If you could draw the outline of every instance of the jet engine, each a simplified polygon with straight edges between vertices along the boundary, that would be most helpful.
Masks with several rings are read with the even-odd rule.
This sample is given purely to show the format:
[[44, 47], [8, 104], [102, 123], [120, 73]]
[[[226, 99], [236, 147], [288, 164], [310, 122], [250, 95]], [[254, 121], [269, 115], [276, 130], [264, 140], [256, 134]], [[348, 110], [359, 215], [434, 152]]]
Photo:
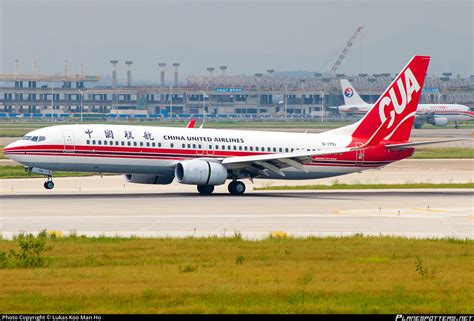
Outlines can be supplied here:
[[196, 159], [197, 160], [186, 160], [181, 162], [176, 165], [175, 170], [175, 176], [178, 182], [183, 184], [200, 185], [220, 185], [224, 184], [226, 180], [228, 175], [227, 168], [221, 164], [209, 161]]
[[448, 123], [448, 119], [445, 117], [435, 117], [433, 121], [432, 125], [437, 126], [446, 126]]
[[127, 181], [127, 182], [141, 184], [152, 184], [165, 185], [169, 184], [173, 181], [174, 177], [172, 176], [161, 176], [150, 174], [124, 174], [124, 176]]

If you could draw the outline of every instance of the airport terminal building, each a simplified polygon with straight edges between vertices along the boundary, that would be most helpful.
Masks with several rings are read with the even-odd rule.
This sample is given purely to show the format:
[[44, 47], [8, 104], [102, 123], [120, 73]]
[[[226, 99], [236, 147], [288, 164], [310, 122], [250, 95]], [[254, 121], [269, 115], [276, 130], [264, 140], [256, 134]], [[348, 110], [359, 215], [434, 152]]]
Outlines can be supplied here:
[[[223, 73], [219, 76], [190, 76], [183, 82], [178, 82], [177, 70], [172, 84], [165, 82], [163, 70], [160, 84], [152, 85], [132, 85], [130, 69], [127, 75], [126, 84], [117, 84], [115, 70], [114, 71], [111, 85], [100, 84], [101, 77], [84, 75], [83, 73], [72, 75], [65, 73], [61, 75], [16, 74], [0, 74], [0, 117], [73, 117], [80, 113], [101, 117], [120, 118], [132, 117], [148, 118], [187, 117], [194, 115], [202, 115], [204, 111], [208, 117], [281, 117], [285, 114], [294, 117], [339, 117], [336, 106], [344, 104], [339, 79], [348, 78], [366, 102], [373, 103], [393, 79], [394, 75], [383, 74], [347, 76], [342, 74], [330, 75], [315, 74], [311, 77], [276, 77], [271, 69], [267, 74], [258, 73], [253, 76], [227, 76]], [[427, 76], [421, 100], [422, 103], [459, 103], [474, 108], [474, 75], [467, 78], [453, 77], [449, 72], [439, 76]]]

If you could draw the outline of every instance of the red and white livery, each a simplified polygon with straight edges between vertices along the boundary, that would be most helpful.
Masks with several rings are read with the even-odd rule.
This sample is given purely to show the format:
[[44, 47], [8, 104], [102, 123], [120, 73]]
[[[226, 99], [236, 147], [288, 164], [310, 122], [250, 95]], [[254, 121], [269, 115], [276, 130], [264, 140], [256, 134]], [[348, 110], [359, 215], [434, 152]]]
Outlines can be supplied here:
[[98, 124], [90, 125], [59, 125], [32, 131], [20, 140], [9, 145], [3, 150], [6, 156], [26, 166], [28, 170], [49, 176], [44, 188], [50, 189], [54, 187], [52, 180], [53, 171], [77, 171], [123, 173], [129, 182], [148, 184], [170, 184], [175, 178], [179, 183], [196, 185], [200, 194], [212, 194], [215, 185], [225, 184], [227, 180], [231, 180], [228, 186], [229, 192], [234, 195], [244, 194], [245, 186], [241, 179], [275, 179], [311, 179], [336, 176], [384, 166], [390, 163], [412, 156], [415, 145], [434, 142], [413, 143], [408, 142], [430, 57], [414, 56], [366, 115], [355, 124], [318, 134], [311, 134], [226, 130], [195, 128], [174, 128], [143, 126]]

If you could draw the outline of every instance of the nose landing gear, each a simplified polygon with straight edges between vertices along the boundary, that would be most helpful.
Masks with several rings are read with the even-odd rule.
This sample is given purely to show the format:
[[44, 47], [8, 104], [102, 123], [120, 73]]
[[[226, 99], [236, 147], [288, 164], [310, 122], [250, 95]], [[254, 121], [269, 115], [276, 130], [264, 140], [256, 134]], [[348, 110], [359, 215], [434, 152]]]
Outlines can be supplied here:
[[50, 176], [48, 176], [48, 180], [44, 183], [44, 188], [50, 190], [54, 188], [54, 182], [52, 181], [52, 177]]

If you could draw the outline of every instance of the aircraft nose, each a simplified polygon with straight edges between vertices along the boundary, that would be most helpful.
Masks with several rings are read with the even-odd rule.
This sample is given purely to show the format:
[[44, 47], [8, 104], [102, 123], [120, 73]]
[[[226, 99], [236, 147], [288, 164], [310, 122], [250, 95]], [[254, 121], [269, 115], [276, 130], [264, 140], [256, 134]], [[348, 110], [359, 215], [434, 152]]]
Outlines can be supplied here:
[[8, 156], [12, 154], [13, 154], [14, 151], [18, 151], [19, 150], [23, 147], [19, 141], [17, 141], [12, 143], [11, 143], [4, 147], [3, 151], [4, 155]]

